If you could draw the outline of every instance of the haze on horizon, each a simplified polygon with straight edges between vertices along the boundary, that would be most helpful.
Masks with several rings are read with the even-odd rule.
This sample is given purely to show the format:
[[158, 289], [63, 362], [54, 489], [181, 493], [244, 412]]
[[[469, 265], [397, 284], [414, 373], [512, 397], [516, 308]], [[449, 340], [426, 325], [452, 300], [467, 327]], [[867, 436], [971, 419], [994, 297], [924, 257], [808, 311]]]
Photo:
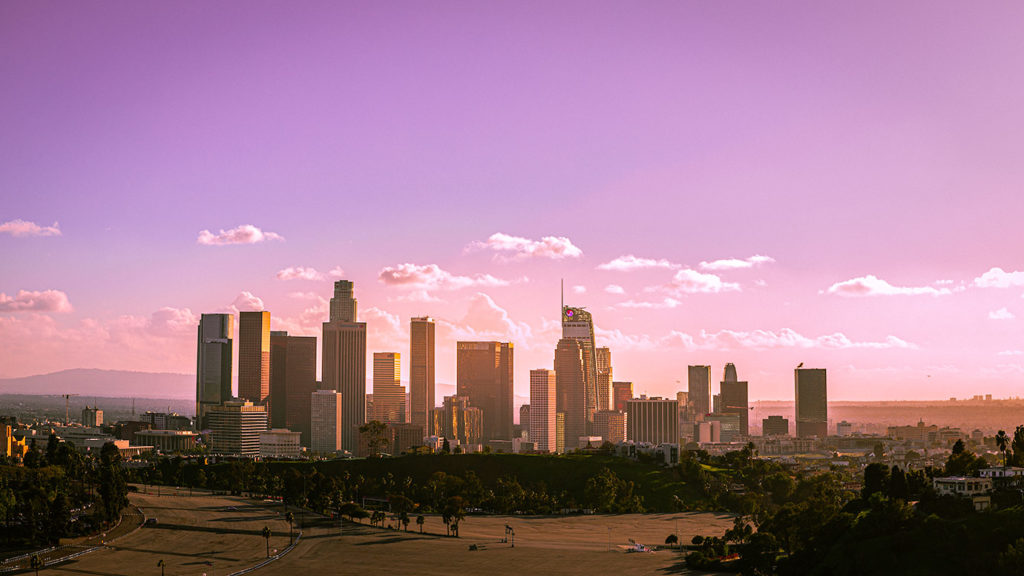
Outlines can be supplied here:
[[752, 4], [443, 2], [428, 5], [309, 2], [294, 5], [186, 2], [162, 5], [109, 2], [90, 4], [0, 3], [0, 122], [0, 377], [15, 377], [79, 367], [193, 374], [199, 314], [266, 308], [275, 330], [319, 336], [334, 278], [354, 280], [360, 319], [368, 323], [367, 351], [408, 351], [408, 318], [427, 314], [437, 319], [437, 381], [454, 382], [456, 340], [505, 340], [515, 342], [516, 393], [528, 397], [528, 370], [551, 365], [558, 334], [559, 280], [565, 278], [567, 304], [587, 306], [594, 316], [598, 345], [611, 346], [615, 380], [632, 380], [637, 393], [669, 395], [682, 388], [687, 364], [736, 365], [753, 399], [790, 399], [796, 364], [829, 369], [829, 398], [870, 400], [1019, 395], [1024, 367], [1024, 254], [1020, 251], [1024, 172], [1024, 41], [1020, 3], [877, 2], [840, 5], [794, 2]]

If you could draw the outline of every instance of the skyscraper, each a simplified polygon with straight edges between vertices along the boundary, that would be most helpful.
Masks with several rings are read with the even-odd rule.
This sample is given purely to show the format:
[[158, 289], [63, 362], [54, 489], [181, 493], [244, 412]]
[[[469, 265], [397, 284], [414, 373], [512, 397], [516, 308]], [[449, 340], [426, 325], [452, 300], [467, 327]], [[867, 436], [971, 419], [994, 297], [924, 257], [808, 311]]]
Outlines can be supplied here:
[[468, 398], [471, 406], [479, 408], [483, 411], [483, 441], [498, 440], [510, 440], [512, 436], [513, 414], [513, 343], [493, 342], [457, 342], [457, 394]]
[[239, 346], [238, 397], [258, 405], [265, 405], [270, 395], [270, 311], [239, 312]]
[[479, 408], [472, 406], [469, 398], [464, 396], [448, 396], [443, 399], [443, 406], [440, 410], [441, 414], [441, 421], [440, 432], [445, 438], [457, 440], [461, 444], [478, 444], [482, 442], [485, 413]]
[[405, 390], [400, 381], [400, 354], [396, 352], [374, 352], [373, 357], [373, 384], [374, 418], [388, 424], [397, 424], [405, 422]]
[[[599, 408], [598, 391], [597, 364], [595, 354], [595, 346], [594, 327], [591, 314], [583, 307], [571, 307], [562, 305], [562, 339], [574, 339], [580, 343], [581, 353], [583, 364], [583, 398], [585, 430], [583, 435], [589, 434], [589, 429], [593, 422], [593, 415]], [[567, 413], [566, 430], [567, 445], [575, 443], [577, 439], [570, 435], [569, 421], [570, 417]]]
[[355, 454], [358, 448], [357, 428], [366, 422], [366, 323], [356, 321], [356, 301], [353, 296], [353, 282], [341, 280], [335, 283], [335, 294], [330, 303], [330, 321], [323, 324], [322, 353], [322, 387], [342, 393], [342, 448]]
[[196, 413], [196, 427], [201, 430], [207, 426], [206, 415], [210, 409], [232, 399], [232, 364], [234, 316], [230, 314], [202, 314], [198, 330]]
[[607, 347], [601, 347], [595, 349], [595, 358], [597, 370], [597, 411], [612, 409], [612, 388], [613, 374], [610, 349]]
[[732, 363], [727, 363], [724, 370], [723, 380], [720, 384], [721, 406], [721, 412], [725, 414], [735, 414], [739, 416], [739, 435], [748, 436], [748, 383], [744, 381], [738, 381], [736, 369]]
[[410, 405], [408, 409], [411, 415], [411, 423], [423, 426], [425, 431], [428, 427], [429, 415], [435, 404], [435, 325], [433, 319], [429, 317], [413, 317], [410, 323], [410, 348], [409, 365]]
[[287, 384], [286, 374], [287, 370], [288, 335], [287, 331], [271, 331], [270, 336], [270, 381], [269, 385], [270, 399], [269, 419], [271, 428], [286, 428]]
[[530, 405], [528, 426], [530, 441], [535, 442], [535, 449], [539, 452], [554, 452], [556, 448], [555, 436], [556, 430], [556, 373], [550, 370], [542, 369], [530, 370]]
[[613, 402], [612, 409], [622, 412], [625, 412], [625, 402], [633, 398], [633, 389], [632, 382], [619, 381], [612, 384], [613, 394]]
[[[316, 389], [316, 365], [317, 337], [289, 336], [285, 334], [276, 338], [285, 340], [283, 366], [271, 365], [275, 378], [283, 372], [284, 388], [283, 402], [284, 406], [284, 421], [282, 426], [275, 426], [275, 428], [283, 428], [300, 433], [300, 444], [307, 447], [311, 446], [311, 395]], [[272, 410], [276, 409], [276, 403], [272, 396], [271, 403]], [[280, 343], [278, 351], [280, 355]]]
[[566, 446], [576, 446], [580, 437], [588, 435], [586, 397], [585, 389], [586, 383], [586, 372], [585, 349], [582, 342], [573, 338], [561, 338], [554, 352], [554, 369], [556, 377], [556, 412], [564, 414], [564, 440]]
[[206, 417], [210, 431], [211, 453], [225, 455], [258, 456], [260, 449], [259, 433], [267, 430], [267, 415], [264, 406], [258, 406], [246, 401], [227, 401], [222, 404], [209, 407]]
[[688, 367], [688, 402], [690, 403], [693, 420], [697, 420], [711, 411], [710, 398], [711, 367], [702, 365], [696, 366], [692, 365]]
[[678, 443], [680, 439], [678, 427], [678, 402], [674, 399], [648, 398], [643, 397], [628, 401], [626, 412], [627, 439], [636, 442], [644, 442], [653, 444], [670, 443]]
[[342, 413], [341, 395], [333, 390], [317, 390], [311, 394], [311, 433], [310, 446], [312, 451], [323, 454], [331, 454], [341, 449]]
[[797, 437], [809, 437], [816, 436], [822, 438], [827, 437], [827, 381], [825, 369], [818, 369], [796, 368], [795, 373], [795, 399], [796, 433]]

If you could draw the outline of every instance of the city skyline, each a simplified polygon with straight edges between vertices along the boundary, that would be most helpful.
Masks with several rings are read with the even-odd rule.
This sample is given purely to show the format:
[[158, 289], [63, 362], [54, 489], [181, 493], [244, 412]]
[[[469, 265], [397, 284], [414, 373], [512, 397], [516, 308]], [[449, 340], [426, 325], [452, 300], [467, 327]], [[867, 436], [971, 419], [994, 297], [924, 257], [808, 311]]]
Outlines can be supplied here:
[[[3, 209], [0, 213], [0, 378], [83, 368], [193, 373], [201, 314], [269, 310], [272, 330], [321, 339], [334, 279], [357, 284], [367, 353], [410, 350], [409, 319], [428, 315], [436, 320], [436, 383], [455, 385], [457, 341], [509, 341], [516, 346], [515, 395], [528, 398], [531, 369], [550, 368], [560, 332], [559, 283], [564, 277], [566, 302], [594, 313], [594, 346], [612, 350], [615, 378], [633, 382], [635, 395], [672, 397], [686, 386], [688, 365], [737, 365], [752, 400], [793, 398], [792, 368], [800, 363], [829, 370], [829, 400], [938, 399], [983, 394], [1018, 396], [1024, 372], [1024, 260], [1016, 249], [1022, 202], [1018, 193], [1024, 67], [1016, 27], [1024, 7], [908, 3], [871, 10], [832, 6], [692, 6], [653, 2], [647, 10], [567, 4], [543, 7], [497, 4], [484, 11], [435, 7], [331, 6], [285, 14], [256, 11], [239, 20], [235, 6], [194, 6], [194, 11], [132, 6], [0, 6], [0, 51], [20, 57], [0, 61], [0, 72], [14, 87], [0, 95]], [[474, 31], [502, 29], [501, 42]], [[241, 349], [236, 317], [233, 355]]]

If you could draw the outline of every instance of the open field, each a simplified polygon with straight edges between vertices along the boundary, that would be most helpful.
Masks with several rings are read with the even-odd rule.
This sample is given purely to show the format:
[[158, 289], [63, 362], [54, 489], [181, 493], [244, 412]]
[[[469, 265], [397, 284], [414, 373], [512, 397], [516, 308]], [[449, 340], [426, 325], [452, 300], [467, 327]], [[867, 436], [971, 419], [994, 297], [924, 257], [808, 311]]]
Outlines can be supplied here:
[[[697, 534], [720, 534], [731, 525], [731, 516], [701, 513], [606, 515], [564, 517], [468, 516], [460, 526], [460, 538], [447, 538], [440, 516], [426, 515], [425, 534], [419, 534], [414, 515], [408, 532], [383, 529], [345, 521], [342, 526], [325, 519], [316, 521], [307, 514], [303, 538], [292, 552], [254, 574], [432, 574], [449, 576], [455, 571], [493, 576], [522, 574], [524, 570], [547, 574], [612, 573], [625, 575], [679, 573], [681, 558], [673, 550], [644, 554], [627, 554], [621, 549], [632, 539], [648, 545], [663, 543], [666, 536], [678, 529], [680, 540], [685, 542]], [[271, 549], [282, 549], [288, 545], [288, 528], [281, 505], [270, 505], [242, 498], [199, 494], [191, 497], [168, 495], [165, 488], [162, 495], [133, 493], [131, 501], [159, 523], [139, 529], [111, 544], [109, 548], [39, 572], [48, 575], [67, 574], [105, 576], [159, 574], [158, 560], [165, 560], [167, 575], [229, 574], [260, 563], [266, 555], [265, 543], [260, 533], [264, 525], [272, 529]], [[504, 541], [506, 524], [515, 529], [515, 548]]]

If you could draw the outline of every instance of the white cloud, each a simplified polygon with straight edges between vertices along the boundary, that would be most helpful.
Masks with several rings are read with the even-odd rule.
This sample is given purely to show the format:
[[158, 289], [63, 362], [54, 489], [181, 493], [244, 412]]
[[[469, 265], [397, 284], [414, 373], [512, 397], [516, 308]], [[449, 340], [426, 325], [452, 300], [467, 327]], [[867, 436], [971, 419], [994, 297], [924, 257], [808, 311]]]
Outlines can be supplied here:
[[572, 291], [576, 294], [582, 294], [586, 293], [587, 290], [585, 286], [580, 285], [576, 285], [572, 287]]
[[242, 311], [261, 311], [265, 310], [264, 302], [252, 293], [247, 291], [242, 291], [236, 298], [231, 305], [227, 307], [227, 310], [236, 314]]
[[631, 300], [617, 304], [616, 307], [646, 309], [665, 309], [676, 308], [682, 304], [680, 301], [672, 298], [664, 298], [661, 302], [635, 301]]
[[675, 294], [713, 293], [733, 291], [740, 291], [739, 283], [723, 282], [718, 275], [702, 273], [691, 269], [685, 269], [677, 272], [667, 287], [669, 291]]
[[884, 280], [872, 275], [862, 276], [834, 284], [827, 289], [825, 293], [848, 297], [858, 297], [904, 295], [929, 295], [934, 296], [947, 295], [953, 293], [947, 288], [936, 288], [931, 286], [909, 287], [902, 287], [894, 286]]
[[320, 295], [314, 292], [309, 291], [307, 292], [301, 292], [298, 291], [294, 292], [289, 292], [287, 295], [292, 298], [303, 300], [316, 300], [320, 298]]
[[739, 259], [733, 258], [710, 261], [702, 261], [699, 265], [700, 269], [717, 271], [741, 269], [747, 269], [762, 264], [776, 262], [773, 258], [761, 255], [755, 255], [745, 259]]
[[1024, 271], [1007, 272], [998, 267], [994, 267], [978, 277], [974, 279], [974, 285], [978, 287], [987, 288], [1003, 288], [1019, 286], [1024, 286]]
[[4, 223], [0, 223], [0, 234], [5, 233], [15, 237], [34, 236], [61, 236], [62, 232], [59, 228], [59, 223], [55, 221], [52, 226], [43, 227], [33, 222], [16, 219]]
[[337, 279], [343, 278], [345, 274], [343, 269], [339, 266], [336, 266], [330, 270], [327, 275], [332, 278], [339, 278]]
[[489, 340], [512, 341], [517, 347], [530, 348], [532, 339], [533, 331], [529, 324], [512, 319], [507, 311], [496, 303], [491, 297], [483, 293], [477, 293], [471, 299], [465, 316], [457, 323], [441, 319], [436, 320], [448, 333], [442, 337], [449, 342], [461, 340]]
[[605, 286], [604, 291], [607, 293], [620, 295], [625, 294], [625, 290], [622, 286], [613, 284], [608, 284], [610, 285]]
[[214, 234], [207, 230], [203, 230], [198, 234], [197, 243], [201, 245], [221, 245], [244, 244], [254, 244], [269, 240], [285, 240], [282, 236], [272, 232], [265, 232], [255, 226], [250, 224], [242, 225], [230, 230], [220, 230], [218, 234]]
[[325, 278], [323, 274], [311, 267], [289, 267], [278, 271], [276, 275], [279, 280], [293, 280], [297, 279], [308, 280], [324, 280]]
[[498, 252], [511, 253], [513, 259], [538, 258], [559, 259], [580, 257], [583, 253], [581, 249], [576, 246], [566, 237], [546, 236], [538, 240], [534, 240], [522, 237], [508, 235], [503, 233], [494, 233], [484, 242], [474, 242], [467, 246], [467, 250], [486, 249]]
[[387, 285], [415, 290], [456, 290], [468, 287], [484, 287], [507, 286], [509, 282], [490, 275], [482, 274], [471, 276], [464, 276], [456, 275], [444, 270], [435, 264], [421, 265], [405, 263], [394, 267], [384, 267], [379, 274], [379, 280]]
[[1005, 350], [998, 353], [997, 352], [997, 356], [1015, 356], [1024, 355], [1024, 351], [1018, 350]]
[[619, 257], [609, 262], [598, 265], [597, 269], [603, 270], [622, 271], [629, 271], [638, 269], [653, 268], [678, 269], [681, 266], [664, 259], [654, 259], [637, 257], [631, 254]]
[[0, 293], [0, 312], [44, 312], [67, 313], [72, 312], [72, 307], [66, 294], [61, 290], [29, 291], [21, 290], [13, 297], [8, 296], [4, 293]]
[[1015, 315], [1011, 312], [1005, 307], [998, 310], [988, 312], [988, 318], [994, 320], [1010, 320], [1015, 319]]

